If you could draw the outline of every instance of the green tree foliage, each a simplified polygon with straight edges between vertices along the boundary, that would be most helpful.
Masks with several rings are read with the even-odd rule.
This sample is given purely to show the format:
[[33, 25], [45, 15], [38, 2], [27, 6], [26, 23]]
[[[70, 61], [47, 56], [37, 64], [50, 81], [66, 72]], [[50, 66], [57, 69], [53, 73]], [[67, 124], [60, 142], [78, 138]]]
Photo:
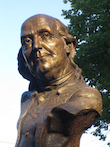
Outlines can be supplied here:
[[106, 136], [104, 136], [101, 132], [101, 128], [105, 128], [107, 131], [108, 127], [108, 123], [110, 123], [110, 0], [63, 0], [65, 4], [69, 1], [71, 5], [71, 9], [69, 10], [62, 10], [63, 14], [61, 15], [65, 16], [65, 19], [69, 19], [70, 20], [70, 24], [68, 25], [69, 33], [76, 37], [78, 41], [78, 47], [76, 50], [76, 54], [75, 61], [83, 70], [82, 74], [85, 78], [86, 81], [89, 81], [89, 85], [94, 86], [101, 92], [103, 99], [103, 110], [102, 117], [98, 120], [96, 121], [95, 126], [97, 126], [97, 130], [94, 134], [104, 140]]

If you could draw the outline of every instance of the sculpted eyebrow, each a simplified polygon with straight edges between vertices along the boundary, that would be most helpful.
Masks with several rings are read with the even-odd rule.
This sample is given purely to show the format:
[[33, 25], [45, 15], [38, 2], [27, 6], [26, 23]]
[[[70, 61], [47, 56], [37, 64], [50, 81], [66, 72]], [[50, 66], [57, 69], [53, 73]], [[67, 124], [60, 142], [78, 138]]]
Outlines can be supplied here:
[[26, 39], [24, 38], [29, 38], [33, 39], [33, 38], [32, 34], [27, 34], [29, 35], [21, 36], [21, 40]]
[[51, 30], [46, 28], [41, 28], [43, 29], [38, 30], [38, 33], [48, 32], [48, 33], [52, 34]]

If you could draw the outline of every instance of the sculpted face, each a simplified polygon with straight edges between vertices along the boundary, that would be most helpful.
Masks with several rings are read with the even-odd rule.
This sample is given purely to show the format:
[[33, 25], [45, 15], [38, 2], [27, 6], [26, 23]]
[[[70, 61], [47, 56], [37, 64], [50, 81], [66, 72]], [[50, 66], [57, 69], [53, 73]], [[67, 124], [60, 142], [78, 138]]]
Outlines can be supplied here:
[[30, 18], [27, 21], [26, 20], [22, 26], [21, 33], [22, 49], [22, 53], [27, 63], [29, 68], [31, 68], [36, 76], [41, 79], [44, 78], [44, 79], [48, 79], [50, 78], [51, 80], [55, 78], [55, 76], [57, 77], [61, 75], [65, 70], [69, 61], [68, 60], [66, 51], [64, 47], [64, 41], [60, 35], [59, 35], [55, 21], [55, 19], [49, 16], [43, 15], [36, 15]]

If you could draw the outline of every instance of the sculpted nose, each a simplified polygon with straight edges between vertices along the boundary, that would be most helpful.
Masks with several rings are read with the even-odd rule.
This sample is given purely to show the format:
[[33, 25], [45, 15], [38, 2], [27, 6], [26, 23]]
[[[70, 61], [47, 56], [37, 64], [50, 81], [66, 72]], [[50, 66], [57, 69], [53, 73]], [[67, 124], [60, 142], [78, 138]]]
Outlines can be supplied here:
[[33, 45], [33, 49], [37, 49], [37, 50], [42, 48], [40, 42], [39, 38], [36, 36], [35, 35]]

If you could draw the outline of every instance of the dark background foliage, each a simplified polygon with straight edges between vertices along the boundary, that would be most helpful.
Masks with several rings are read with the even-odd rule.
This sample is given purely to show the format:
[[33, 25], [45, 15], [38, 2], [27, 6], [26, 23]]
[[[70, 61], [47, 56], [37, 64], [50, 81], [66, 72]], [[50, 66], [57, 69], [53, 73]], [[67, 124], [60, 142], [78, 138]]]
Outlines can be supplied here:
[[82, 74], [87, 82], [88, 82], [90, 86], [92, 86], [96, 88], [101, 92], [103, 100], [103, 108], [102, 117], [95, 122], [94, 126], [98, 126], [95, 128], [97, 128], [95, 132], [93, 134], [101, 137], [99, 138], [105, 140], [106, 137], [101, 130], [103, 128], [108, 131], [108, 125], [110, 122], [110, 0], [63, 0], [64, 2], [65, 3], [70, 2], [71, 6], [71, 10], [62, 10], [62, 14], [65, 18], [70, 20], [70, 22], [68, 26], [69, 32], [74, 36], [75, 36], [78, 41], [78, 47], [76, 51], [75, 61], [82, 70]]

